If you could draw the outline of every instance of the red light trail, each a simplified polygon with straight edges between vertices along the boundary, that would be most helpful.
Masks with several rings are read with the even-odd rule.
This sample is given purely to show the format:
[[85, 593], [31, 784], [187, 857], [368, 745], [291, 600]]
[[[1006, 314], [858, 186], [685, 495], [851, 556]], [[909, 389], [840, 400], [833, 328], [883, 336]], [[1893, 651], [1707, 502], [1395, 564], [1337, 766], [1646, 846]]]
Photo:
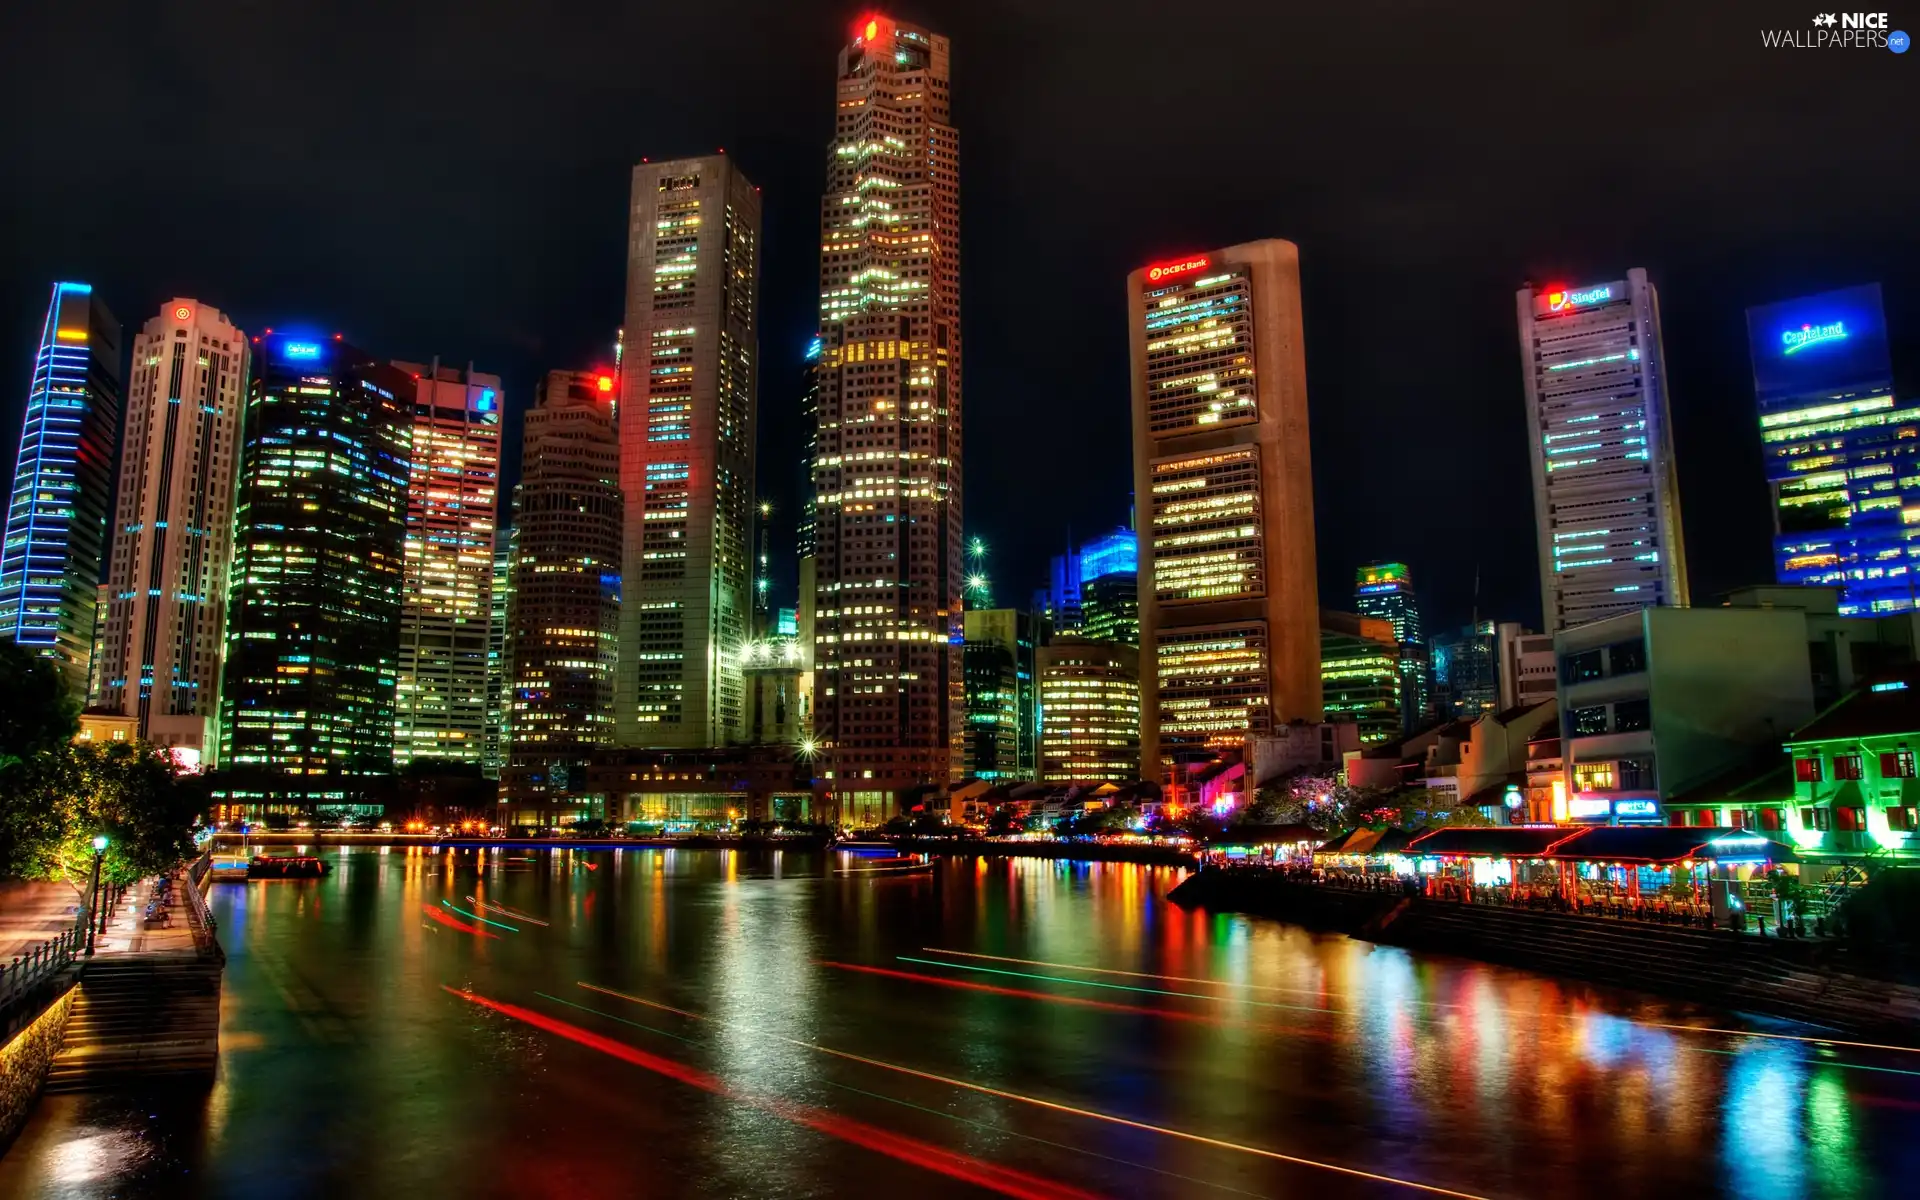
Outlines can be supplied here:
[[532, 1010], [442, 985], [449, 994], [594, 1050], [721, 1097], [745, 1103], [814, 1130], [914, 1166], [1024, 1200], [1092, 1200], [1093, 1193], [974, 1158], [848, 1118], [778, 1098], [744, 1092], [709, 1073], [648, 1052]]
[[[771, 1033], [733, 1022], [720, 1021], [672, 1006], [580, 981], [584, 989], [721, 1027], [745, 1030], [841, 1059], [924, 1080], [1062, 1113], [1246, 1154], [1462, 1200], [1486, 1200], [1470, 1193], [1205, 1136], [954, 1078]], [[883, 974], [904, 974], [872, 968]]]
[[470, 925], [457, 919], [441, 909], [422, 904], [422, 911], [429, 918], [442, 925], [487, 939], [498, 940], [498, 936], [474, 925]]
[[1238, 1003], [1300, 1012], [1337, 1013], [1344, 1011], [1323, 1007], [1294, 1005], [1254, 1000], [1078, 979], [1062, 976], [1028, 973], [897, 955], [897, 961], [944, 967], [955, 970], [972, 971], [1024, 978], [1037, 979], [1084, 987], [1093, 987], [1208, 1001], [1215, 1003]]

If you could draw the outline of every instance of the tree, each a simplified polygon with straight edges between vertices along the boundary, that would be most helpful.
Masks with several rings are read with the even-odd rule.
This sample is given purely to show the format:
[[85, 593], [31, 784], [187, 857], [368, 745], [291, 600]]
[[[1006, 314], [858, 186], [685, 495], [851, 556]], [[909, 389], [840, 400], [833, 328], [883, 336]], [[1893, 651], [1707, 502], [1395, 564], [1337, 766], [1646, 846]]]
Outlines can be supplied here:
[[106, 835], [108, 845], [102, 865], [103, 880], [124, 884], [168, 869], [193, 853], [192, 827], [199, 803], [193, 791], [180, 783], [171, 758], [144, 743], [112, 743], [104, 745], [68, 744], [9, 770], [4, 795], [0, 797], [6, 861], [0, 865], [9, 873], [32, 878], [63, 879], [82, 887], [91, 874], [94, 836]]
[[67, 694], [63, 678], [53, 661], [25, 650], [10, 640], [0, 641], [0, 771], [53, 752], [71, 741], [78, 729], [79, 704]]
[[1251, 801], [1233, 814], [1231, 825], [1271, 825], [1291, 823], [1298, 809], [1290, 794], [1281, 786], [1271, 784], [1259, 788]]

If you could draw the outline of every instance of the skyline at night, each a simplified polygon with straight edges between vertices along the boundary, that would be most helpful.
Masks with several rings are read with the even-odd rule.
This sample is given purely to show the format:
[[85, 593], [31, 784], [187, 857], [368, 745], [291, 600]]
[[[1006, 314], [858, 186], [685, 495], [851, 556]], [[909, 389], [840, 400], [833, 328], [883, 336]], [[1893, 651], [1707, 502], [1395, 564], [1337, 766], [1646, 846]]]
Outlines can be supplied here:
[[[1597, 280], [1635, 263], [1659, 283], [1693, 592], [1702, 599], [1771, 576], [1772, 535], [1746, 355], [1746, 308], [1874, 280], [1883, 284], [1896, 377], [1911, 375], [1920, 334], [1920, 253], [1896, 236], [1920, 205], [1920, 171], [1866, 139], [1823, 137], [1817, 115], [1842, 94], [1862, 112], [1895, 108], [1914, 62], [1902, 56], [1770, 53], [1710, 12], [1530, 13], [1526, 45], [1553, 45], [1556, 78], [1604, 76], [1611, 62], [1642, 62], [1644, 83], [1609, 95], [1619, 112], [1564, 161], [1538, 157], [1560, 118], [1523, 98], [1540, 86], [1534, 55], [1497, 37], [1523, 9], [1402, 15], [1385, 43], [1352, 41], [1331, 14], [1228, 7], [1218, 19], [1249, 34], [1215, 50], [1208, 87], [1233, 98], [1195, 129], [1136, 89], [1164, 48], [1146, 14], [1067, 5], [1032, 12], [927, 3], [894, 13], [954, 39], [955, 124], [969, 131], [967, 357], [975, 429], [1027, 422], [1031, 437], [973, 439], [969, 478], [1023, 480], [1017, 493], [975, 484], [967, 524], [993, 544], [996, 577], [1024, 593], [1068, 539], [1125, 523], [1129, 494], [1122, 474], [1045, 471], [1036, 447], [1078, 438], [1089, 463], [1119, 461], [1127, 450], [1124, 275], [1142, 264], [1208, 246], [1278, 235], [1299, 244], [1316, 463], [1395, 458], [1391, 474], [1315, 471], [1320, 598], [1338, 606], [1356, 565], [1385, 558], [1412, 565], [1437, 628], [1481, 612], [1537, 624], [1538, 599], [1511, 295], [1521, 283]], [[801, 362], [817, 321], [817, 217], [834, 53], [856, 11], [752, 4], [688, 16], [688, 50], [636, 77], [564, 68], [559, 46], [631, 40], [645, 19], [605, 4], [547, 24], [483, 3], [447, 23], [396, 28], [394, 47], [422, 64], [418, 73], [320, 103], [304, 85], [354, 53], [344, 32], [306, 29], [283, 109], [231, 111], [239, 137], [294, 174], [345, 156], [412, 181], [380, 203], [349, 189], [286, 189], [222, 153], [230, 131], [207, 118], [162, 116], [242, 93], [287, 18], [231, 23], [211, 35], [224, 52], [166, 68], [133, 56], [100, 93], [73, 99], [72, 127], [124, 128], [146, 152], [192, 156], [206, 171], [159, 187], [47, 123], [17, 123], [0, 143], [43, 184], [0, 199], [9, 226], [37, 231], [7, 244], [0, 269], [0, 378], [24, 381], [48, 279], [90, 279], [118, 311], [147, 312], [175, 293], [199, 296], [251, 330], [307, 318], [387, 357], [477, 363], [506, 381], [503, 462], [516, 465], [518, 420], [545, 371], [604, 361], [621, 315], [624, 199], [635, 162], [725, 149], [764, 190], [761, 447], [797, 437]], [[1163, 174], [1142, 146], [1179, 147], [1184, 163], [1235, 163], [1232, 189], [1105, 188], [1086, 164]], [[1035, 352], [1012, 295], [1034, 274], [1039, 245], [1062, 341], [1085, 352], [1057, 358]], [[471, 166], [486, 186], [407, 169], [425, 142]], [[69, 13], [28, 13], [23, 49], [80, 36]], [[762, 489], [790, 519], [799, 509], [792, 473], [762, 471]], [[1255, 114], [1330, 105], [1342, 121], [1270, 123]], [[1471, 556], [1436, 552], [1466, 526], [1491, 548]], [[1581, 162], [1597, 158], [1636, 165], [1581, 185]], [[476, 70], [496, 79], [482, 98], [447, 85]], [[717, 66], [732, 21], [757, 30]], [[107, 61], [129, 53], [121, 25], [107, 27]], [[775, 554], [776, 589], [794, 589], [789, 555]], [[0, 411], [11, 429], [23, 399], [16, 381]]]

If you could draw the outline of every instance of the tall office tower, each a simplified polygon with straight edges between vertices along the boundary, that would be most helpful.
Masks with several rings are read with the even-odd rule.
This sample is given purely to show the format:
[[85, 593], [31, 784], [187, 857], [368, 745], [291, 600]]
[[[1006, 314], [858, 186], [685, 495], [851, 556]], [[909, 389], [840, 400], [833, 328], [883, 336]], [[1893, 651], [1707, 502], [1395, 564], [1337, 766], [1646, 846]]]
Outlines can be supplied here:
[[489, 600], [490, 614], [486, 694], [486, 729], [481, 761], [484, 778], [497, 779], [504, 764], [509, 735], [507, 708], [509, 691], [507, 680], [511, 660], [508, 639], [513, 531], [509, 526], [497, 529], [493, 549]]
[[1494, 622], [1484, 621], [1432, 637], [1431, 656], [1437, 708], [1442, 718], [1471, 720], [1500, 710], [1501, 662], [1499, 629]]
[[1432, 708], [1431, 664], [1410, 569], [1403, 563], [1374, 563], [1359, 568], [1356, 574], [1355, 605], [1358, 615], [1390, 621], [1399, 651], [1399, 667], [1401, 675], [1402, 731], [1409, 734], [1429, 718]]
[[87, 696], [121, 411], [121, 326], [87, 283], [56, 282], [34, 360], [0, 558], [0, 636], [58, 663], [71, 696]]
[[1325, 610], [1321, 614], [1321, 670], [1325, 719], [1329, 722], [1352, 722], [1357, 726], [1360, 744], [1367, 745], [1398, 739], [1406, 723], [1402, 709], [1405, 697], [1400, 658], [1401, 651], [1392, 622], [1385, 618]]
[[1032, 613], [1009, 609], [968, 609], [964, 616], [965, 641], [963, 655], [966, 691], [966, 727], [963, 748], [963, 773], [984, 780], [1031, 780], [1035, 778], [1038, 733], [1036, 648], [1040, 640], [1038, 623]]
[[1051, 557], [1049, 568], [1048, 585], [1035, 594], [1035, 610], [1046, 618], [1051, 629], [1057, 632], [1077, 632], [1084, 618], [1080, 571], [1080, 555], [1070, 549], [1067, 553]]
[[1916, 572], [1920, 567], [1920, 529], [1904, 515], [1920, 506], [1920, 405], [1896, 402], [1879, 284], [1867, 284], [1749, 309], [1750, 346], [1767, 476], [1773, 497], [1777, 580], [1782, 583], [1840, 587], [1842, 616], [1909, 611], [1916, 606]]
[[622, 745], [655, 748], [710, 748], [745, 738], [746, 702], [742, 665], [752, 621], [751, 531], [753, 518], [760, 198], [753, 184], [723, 155], [637, 165], [632, 172], [627, 298], [619, 427], [625, 515], [622, 624], [616, 687], [617, 736]]
[[1037, 651], [1042, 725], [1038, 775], [1043, 783], [1132, 782], [1141, 777], [1141, 692], [1138, 666], [1141, 652], [1134, 647], [1071, 636], [1058, 637]]
[[493, 558], [498, 497], [501, 413], [505, 404], [499, 376], [441, 365], [437, 358], [430, 364], [395, 362], [391, 365], [413, 378], [413, 423], [394, 752], [396, 768], [422, 759], [481, 765], [486, 737], [487, 664], [491, 638]]
[[228, 610], [227, 653], [221, 698], [220, 762], [264, 781], [229, 793], [235, 802], [284, 798], [310, 804], [348, 803], [366, 776], [391, 772], [413, 414], [414, 380], [338, 339], [270, 332], [254, 341], [252, 375], [243, 427]]
[[1131, 529], [1121, 529], [1081, 547], [1078, 557], [1080, 604], [1080, 634], [1090, 639], [1137, 646], [1139, 639], [1137, 537]]
[[1642, 269], [1634, 268], [1624, 280], [1576, 287], [1521, 288], [1516, 303], [1525, 382], [1544, 616], [1547, 633], [1652, 605], [1687, 605], [1688, 594], [1657, 294]]
[[555, 371], [548, 374], [523, 424], [521, 480], [515, 489], [507, 651], [510, 656], [506, 765], [501, 774], [504, 796], [522, 805], [551, 810], [585, 787], [585, 763], [594, 748], [613, 743], [615, 679], [620, 627], [623, 502], [618, 480], [622, 463], [616, 423], [616, 378], [612, 373]]
[[838, 57], [837, 112], [822, 206], [820, 412], [816, 474], [816, 723], [820, 773], [851, 823], [890, 816], [897, 794], [916, 785], [944, 785], [963, 765], [961, 398], [959, 155], [950, 113], [948, 39], [876, 15], [860, 23]]
[[134, 338], [101, 636], [95, 652], [93, 706], [136, 718], [135, 735], [192, 758], [211, 760], [215, 748], [233, 531], [234, 501], [250, 356], [250, 342], [220, 311], [189, 298], [174, 298]]
[[1297, 247], [1283, 240], [1265, 240], [1178, 258], [1137, 270], [1128, 279], [1133, 385], [1135, 492], [1147, 510], [1141, 556], [1147, 577], [1140, 589], [1142, 745], [1146, 777], [1157, 779], [1170, 756], [1242, 746], [1249, 737], [1296, 720], [1318, 723], [1322, 714], [1314, 522]]

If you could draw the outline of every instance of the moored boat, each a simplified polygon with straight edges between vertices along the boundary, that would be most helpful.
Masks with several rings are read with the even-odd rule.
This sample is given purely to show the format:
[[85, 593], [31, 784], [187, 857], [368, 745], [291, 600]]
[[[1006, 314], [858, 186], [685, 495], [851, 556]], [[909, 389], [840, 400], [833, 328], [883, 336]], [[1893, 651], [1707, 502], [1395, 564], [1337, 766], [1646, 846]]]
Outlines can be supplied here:
[[331, 863], [311, 855], [268, 856], [260, 854], [249, 861], [245, 877], [249, 879], [295, 879], [318, 878], [330, 872], [332, 867]]

